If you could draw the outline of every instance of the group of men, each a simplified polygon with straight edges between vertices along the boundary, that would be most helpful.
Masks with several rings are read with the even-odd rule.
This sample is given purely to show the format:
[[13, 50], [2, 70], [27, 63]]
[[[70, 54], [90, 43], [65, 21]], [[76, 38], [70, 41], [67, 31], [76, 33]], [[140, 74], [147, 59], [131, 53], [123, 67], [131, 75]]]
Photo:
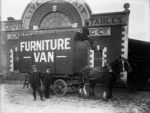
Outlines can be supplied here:
[[[35, 102], [36, 98], [36, 91], [38, 92], [42, 101], [44, 101], [43, 94], [44, 93], [44, 97], [47, 98], [49, 98], [50, 92], [49, 94], [50, 87], [52, 84], [52, 75], [50, 71], [50, 67], [48, 66], [46, 67], [46, 71], [43, 73], [41, 73], [41, 72], [37, 70], [37, 66], [35, 65], [33, 65], [32, 68], [33, 69], [29, 74], [29, 82], [33, 91], [33, 95], [34, 99], [33, 99]], [[44, 91], [43, 90], [44, 88]]]

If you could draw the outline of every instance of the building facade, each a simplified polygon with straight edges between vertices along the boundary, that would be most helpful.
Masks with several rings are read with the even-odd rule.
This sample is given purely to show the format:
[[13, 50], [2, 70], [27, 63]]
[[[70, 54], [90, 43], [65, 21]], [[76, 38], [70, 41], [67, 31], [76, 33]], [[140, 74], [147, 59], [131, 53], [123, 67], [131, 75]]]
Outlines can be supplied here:
[[[50, 65], [51, 69], [54, 74], [72, 74], [76, 73], [83, 67], [87, 65], [93, 67], [104, 66], [104, 62], [110, 62], [116, 59], [121, 56], [128, 59], [128, 27], [129, 15], [130, 11], [128, 10], [129, 4], [124, 5], [125, 10], [121, 12], [106, 13], [100, 14], [93, 14], [90, 8], [86, 2], [82, 0], [34, 0], [30, 3], [29, 3], [24, 12], [21, 20], [10, 20], [1, 22], [1, 36], [0, 47], [1, 51], [0, 60], [0, 73], [3, 75], [4, 79], [13, 80], [20, 80], [24, 79], [25, 73], [31, 70], [31, 65], [36, 64], [40, 70], [44, 70], [46, 65]], [[102, 51], [95, 51], [90, 49], [88, 42], [84, 41], [85, 42], [77, 41], [75, 40], [77, 32], [81, 32], [81, 29], [84, 25], [85, 21], [90, 22], [89, 27], [90, 35], [94, 40], [97, 49]]]

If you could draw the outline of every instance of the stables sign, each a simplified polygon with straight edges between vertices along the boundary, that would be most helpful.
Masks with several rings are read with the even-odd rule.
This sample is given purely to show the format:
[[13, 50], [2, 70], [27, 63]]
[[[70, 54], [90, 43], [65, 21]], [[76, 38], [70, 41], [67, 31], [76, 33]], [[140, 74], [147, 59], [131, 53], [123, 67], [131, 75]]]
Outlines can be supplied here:
[[128, 17], [127, 13], [124, 13], [122, 14], [117, 13], [112, 15], [108, 14], [107, 13], [107, 17], [106, 14], [100, 15], [96, 15], [92, 16], [89, 20], [86, 20], [89, 22], [89, 26], [104, 26], [119, 25], [124, 25], [128, 24], [128, 22], [127, 18], [128, 20], [127, 15]]
[[[36, 63], [45, 62], [54, 62], [54, 52], [57, 50], [67, 50], [71, 49], [70, 44], [70, 38], [60, 38], [58, 39], [50, 39], [44, 40], [28, 41], [24, 41], [20, 42], [20, 52], [33, 52], [33, 56], [35, 60]], [[31, 56], [24, 56], [24, 58], [31, 58]], [[58, 57], [60, 57], [59, 55]]]

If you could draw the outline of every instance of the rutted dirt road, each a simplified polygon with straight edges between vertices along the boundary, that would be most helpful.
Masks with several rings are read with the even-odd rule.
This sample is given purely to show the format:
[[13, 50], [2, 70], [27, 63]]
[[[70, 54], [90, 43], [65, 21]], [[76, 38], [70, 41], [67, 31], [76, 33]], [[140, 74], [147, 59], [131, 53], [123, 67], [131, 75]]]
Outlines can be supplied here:
[[115, 99], [113, 99], [108, 102], [107, 102], [102, 99], [102, 95], [101, 91], [95, 93], [99, 94], [98, 97], [92, 98], [94, 97], [87, 99], [79, 98], [77, 93], [73, 93], [72, 91], [68, 91], [68, 93], [63, 97], [59, 97], [53, 94], [52, 93], [50, 99], [46, 99], [45, 101], [41, 101], [39, 95], [37, 95], [37, 100], [33, 102], [33, 96], [32, 98], [30, 87], [29, 89], [25, 88], [25, 89], [22, 88], [23, 84], [2, 83], [4, 84], [0, 84], [0, 113], [149, 113], [150, 111], [150, 92], [141, 92], [133, 93], [129, 92], [125, 89], [120, 89], [115, 88], [114, 93], [114, 95]]

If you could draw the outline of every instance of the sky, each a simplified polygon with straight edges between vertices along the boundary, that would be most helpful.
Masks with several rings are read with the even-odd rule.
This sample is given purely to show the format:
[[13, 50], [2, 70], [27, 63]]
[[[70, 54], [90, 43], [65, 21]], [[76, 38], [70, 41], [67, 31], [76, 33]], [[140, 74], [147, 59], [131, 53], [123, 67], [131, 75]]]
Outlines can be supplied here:
[[[130, 8], [129, 27], [129, 36], [130, 38], [139, 40], [148, 41], [150, 42], [150, 32], [149, 34], [150, 28], [150, 0], [86, 0], [91, 9], [93, 14], [98, 13], [114, 12], [123, 11], [124, 9], [123, 7], [124, 3], [128, 3], [130, 4]], [[0, 0], [1, 2], [1, 20], [7, 20], [7, 17], [13, 17], [18, 20], [20, 20], [24, 11], [28, 4], [32, 0]]]

